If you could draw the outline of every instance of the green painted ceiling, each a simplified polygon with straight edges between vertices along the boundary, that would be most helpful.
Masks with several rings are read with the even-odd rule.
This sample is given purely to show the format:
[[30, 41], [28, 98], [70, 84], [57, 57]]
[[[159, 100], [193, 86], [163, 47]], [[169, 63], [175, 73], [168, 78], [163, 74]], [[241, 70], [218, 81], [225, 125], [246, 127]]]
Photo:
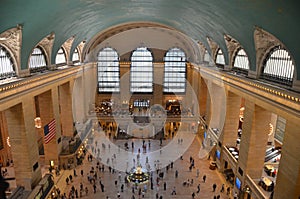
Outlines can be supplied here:
[[113, 26], [125, 23], [141, 21], [146, 21], [160, 23], [179, 30], [193, 39], [198, 40], [207, 45], [206, 36], [210, 37], [219, 44], [222, 50], [226, 52], [226, 47], [223, 35], [228, 34], [240, 42], [247, 52], [250, 59], [251, 69], [255, 71], [255, 50], [253, 34], [254, 28], [256, 26], [260, 27], [272, 34], [285, 44], [295, 60], [295, 63], [297, 67], [298, 79], [300, 79], [300, 67], [298, 63], [300, 62], [299, 34], [300, 30], [300, 14], [299, 10], [300, 1], [294, 0], [151, 0], [43, 0], [1, 0], [0, 15], [0, 33], [19, 24], [23, 24], [23, 37], [21, 61], [22, 63], [22, 68], [26, 68], [26, 63], [31, 51], [38, 42], [53, 31], [55, 34], [55, 40], [53, 54], [57, 51], [60, 46], [69, 38], [75, 35], [74, 46], [77, 46], [83, 39], [88, 41], [97, 33]]

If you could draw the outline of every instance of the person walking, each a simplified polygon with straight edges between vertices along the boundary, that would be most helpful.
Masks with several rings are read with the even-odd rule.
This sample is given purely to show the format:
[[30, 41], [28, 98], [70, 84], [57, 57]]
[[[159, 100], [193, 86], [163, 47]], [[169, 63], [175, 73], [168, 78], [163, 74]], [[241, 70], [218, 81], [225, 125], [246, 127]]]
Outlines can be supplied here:
[[165, 181], [164, 184], [164, 189], [166, 192], [166, 186], [167, 186]]
[[88, 194], [88, 188], [86, 186], [85, 189], [86, 197]]
[[215, 183], [212, 185], [213, 191], [214, 192], [215, 192], [217, 185]]
[[231, 194], [230, 193], [230, 187], [227, 187], [227, 195]]
[[93, 189], [94, 193], [96, 193], [97, 187], [95, 183], [93, 185]]
[[104, 192], [104, 184], [100, 183], [101, 191]]
[[206, 175], [203, 175], [203, 181], [205, 184], [206, 179]]
[[220, 192], [222, 192], [220, 193], [224, 192], [224, 184], [222, 184]]
[[198, 184], [197, 187], [197, 193], [201, 192], [200, 191], [200, 184]]
[[172, 195], [176, 195], [176, 187], [174, 186], [172, 190], [171, 196]]

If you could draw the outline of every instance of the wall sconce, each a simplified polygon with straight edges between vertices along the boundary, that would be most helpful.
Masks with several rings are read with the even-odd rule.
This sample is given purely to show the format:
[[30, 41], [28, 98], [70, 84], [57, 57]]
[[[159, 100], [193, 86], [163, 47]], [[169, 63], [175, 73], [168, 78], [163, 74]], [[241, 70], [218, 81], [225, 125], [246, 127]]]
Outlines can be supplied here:
[[269, 124], [270, 128], [269, 129], [269, 133], [268, 134], [269, 136], [272, 135], [274, 128], [272, 124], [270, 122]]
[[240, 110], [239, 118], [240, 122], [243, 122], [244, 120], [244, 113], [245, 107], [241, 107]]
[[8, 136], [6, 140], [8, 146], [11, 147], [10, 140], [10, 138]]
[[42, 124], [41, 122], [41, 118], [39, 117], [36, 117], [34, 120], [36, 129], [37, 128], [41, 128]]
[[54, 168], [54, 161], [52, 160], [50, 160], [50, 167], [53, 168]]

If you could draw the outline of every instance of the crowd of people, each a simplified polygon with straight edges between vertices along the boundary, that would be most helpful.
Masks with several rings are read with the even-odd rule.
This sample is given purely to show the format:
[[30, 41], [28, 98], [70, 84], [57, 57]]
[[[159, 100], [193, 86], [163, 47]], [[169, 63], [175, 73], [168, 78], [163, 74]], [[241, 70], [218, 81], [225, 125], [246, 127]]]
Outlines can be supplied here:
[[[126, 171], [119, 171], [114, 168], [114, 163], [120, 161], [118, 154], [114, 154], [106, 160], [101, 159], [101, 155], [100, 151], [110, 150], [110, 144], [99, 144], [96, 140], [90, 145], [82, 165], [75, 167], [71, 173], [67, 169], [63, 174], [65, 179], [64, 186], [57, 186], [56, 191], [56, 198], [66, 199], [81, 198], [104, 198], [108, 199], [117, 198], [131, 199], [140, 198], [155, 198], [157, 199], [170, 198], [175, 195], [182, 195], [191, 198], [203, 198], [207, 196], [214, 199], [221, 198], [232, 198], [231, 187], [226, 185], [218, 176], [215, 171], [208, 170], [210, 160], [198, 160], [196, 151], [187, 152], [178, 159], [170, 162], [166, 167], [159, 167], [159, 162], [155, 162], [156, 167], [149, 170], [149, 180], [142, 184], [127, 181], [127, 175], [130, 169], [126, 168]], [[139, 164], [139, 154], [159, 149], [164, 145], [169, 144], [160, 140], [141, 139], [137, 142], [136, 140], [123, 140], [121, 145], [121, 141], [115, 140], [111, 141], [120, 148], [127, 150], [136, 150], [138, 155], [132, 160], [136, 166]], [[179, 138], [178, 145], [182, 144], [183, 141]]]

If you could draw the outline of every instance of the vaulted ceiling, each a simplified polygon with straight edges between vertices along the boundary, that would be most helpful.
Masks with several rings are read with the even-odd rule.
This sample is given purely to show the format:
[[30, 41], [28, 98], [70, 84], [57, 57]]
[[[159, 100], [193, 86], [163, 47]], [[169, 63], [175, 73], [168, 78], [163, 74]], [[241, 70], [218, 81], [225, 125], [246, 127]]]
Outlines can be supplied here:
[[46, 36], [53, 32], [55, 36], [53, 55], [65, 41], [74, 35], [75, 37], [73, 48], [85, 39], [88, 42], [92, 40], [95, 41], [95, 36], [104, 31], [123, 24], [142, 22], [149, 22], [155, 24], [161, 24], [161, 27], [169, 27], [170, 29], [184, 34], [193, 41], [199, 41], [208, 47], [207, 38], [208, 37], [217, 42], [224, 52], [227, 51], [224, 39], [224, 34], [230, 35], [240, 43], [245, 49], [250, 59], [251, 70], [255, 70], [255, 47], [253, 33], [256, 26], [260, 27], [277, 37], [287, 48], [295, 60], [295, 64], [297, 68], [298, 80], [300, 76], [300, 69], [298, 64], [300, 61], [299, 35], [300, 29], [300, 14], [299, 10], [300, 1], [294, 0], [190, 0], [76, 0], [28, 0], [24, 1], [16, 0], [2, 0], [0, 8], [0, 33], [5, 31], [19, 24], [23, 25], [22, 37], [23, 39], [21, 61], [22, 65], [26, 63], [31, 51], [38, 42]]

